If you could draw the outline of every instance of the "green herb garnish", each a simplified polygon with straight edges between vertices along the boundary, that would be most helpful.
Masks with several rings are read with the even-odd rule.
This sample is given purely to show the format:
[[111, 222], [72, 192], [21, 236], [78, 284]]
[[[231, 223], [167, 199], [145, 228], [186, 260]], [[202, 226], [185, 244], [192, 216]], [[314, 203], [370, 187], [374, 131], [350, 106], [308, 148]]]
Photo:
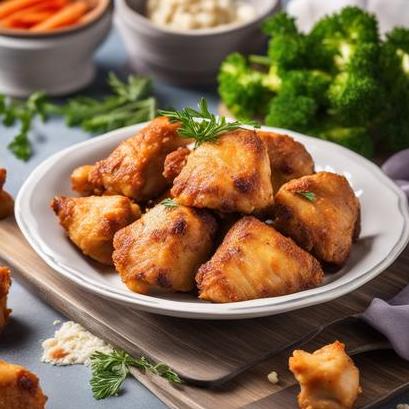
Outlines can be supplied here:
[[[180, 111], [174, 110], [158, 110], [159, 115], [168, 117], [173, 122], [181, 122], [181, 127], [178, 131], [179, 135], [184, 138], [195, 139], [195, 148], [205, 142], [214, 142], [222, 134], [226, 132], [233, 131], [244, 125], [244, 123], [237, 121], [228, 122], [224, 116], [217, 116], [208, 111], [208, 104], [205, 98], [201, 98], [197, 110], [187, 107]], [[251, 120], [247, 125], [259, 127], [257, 123]]]
[[299, 195], [303, 196], [303, 197], [311, 202], [314, 202], [316, 198], [315, 194], [313, 192], [309, 191], [303, 191], [301, 192], [295, 192]]
[[64, 116], [67, 126], [79, 126], [86, 131], [94, 133], [101, 132], [105, 132], [122, 127], [146, 121], [152, 120], [156, 113], [156, 102], [154, 98], [149, 96], [152, 91], [152, 82], [149, 78], [140, 76], [129, 76], [128, 81], [123, 83], [115, 74], [110, 73], [108, 77], [108, 83], [113, 94], [102, 99], [97, 99], [86, 97], [78, 97], [70, 99], [66, 104], [60, 107], [54, 106], [53, 113]]
[[90, 382], [94, 398], [98, 400], [113, 396], [117, 396], [125, 380], [129, 374], [131, 367], [135, 367], [143, 371], [148, 372], [162, 377], [175, 384], [183, 383], [179, 376], [166, 365], [162, 363], [154, 364], [144, 357], [136, 359], [132, 357], [126, 352], [119, 350], [113, 350], [113, 352], [108, 354], [100, 352], [93, 353], [90, 359], [91, 363], [92, 378]]
[[45, 110], [46, 100], [45, 94], [41, 92], [35, 92], [25, 102], [8, 99], [4, 96], [0, 96], [0, 115], [3, 119], [3, 124], [6, 126], [11, 126], [18, 122], [20, 126], [20, 131], [13, 139], [8, 146], [8, 147], [15, 155], [18, 158], [25, 161], [29, 159], [32, 153], [32, 147], [28, 135], [31, 129], [34, 120], [38, 115], [44, 122], [46, 119], [46, 114]]
[[33, 93], [25, 102], [11, 99], [0, 94], [0, 117], [4, 125], [9, 127], [16, 123], [20, 123], [20, 131], [8, 146], [17, 158], [27, 161], [31, 156], [32, 150], [29, 136], [34, 119], [39, 116], [44, 122], [49, 115], [64, 116], [67, 126], [79, 126], [87, 132], [100, 133], [146, 121], [152, 120], [156, 114], [156, 100], [150, 96], [152, 91], [152, 83], [149, 78], [140, 76], [130, 76], [127, 82], [123, 82], [111, 72], [108, 77], [108, 83], [112, 92], [111, 96], [101, 99], [97, 99], [86, 97], [76, 97], [69, 99], [65, 105], [60, 106], [47, 102], [45, 94], [41, 92]]
[[174, 208], [178, 206], [178, 204], [174, 201], [176, 200], [169, 198], [167, 198], [162, 201], [159, 203], [168, 208]]

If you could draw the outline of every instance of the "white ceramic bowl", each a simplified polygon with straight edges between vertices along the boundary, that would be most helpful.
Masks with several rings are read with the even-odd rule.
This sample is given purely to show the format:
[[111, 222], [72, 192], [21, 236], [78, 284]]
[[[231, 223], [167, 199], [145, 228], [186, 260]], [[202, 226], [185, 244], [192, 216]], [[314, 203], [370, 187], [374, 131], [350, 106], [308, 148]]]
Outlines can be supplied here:
[[45, 34], [30, 34], [20, 31], [0, 31], [0, 93], [20, 97], [25, 97], [35, 91], [41, 90], [52, 96], [64, 95], [79, 90], [92, 81], [95, 73], [95, 68], [91, 59], [96, 49], [106, 37], [110, 29], [112, 20], [112, 2], [108, 0], [106, 6], [99, 16], [83, 25]]
[[85, 163], [92, 163], [106, 156], [123, 140], [135, 134], [145, 124], [139, 124], [130, 127], [117, 130], [70, 147], [52, 156], [37, 167], [26, 180], [16, 199], [15, 213], [18, 225], [26, 238], [38, 255], [59, 274], [90, 292], [98, 294], [105, 299], [120, 302], [130, 307], [165, 315], [189, 318], [212, 319], [228, 319], [251, 318], [272, 315], [326, 302], [351, 292], [375, 277], [387, 268], [407, 245], [409, 238], [409, 212], [405, 195], [377, 166], [355, 153], [338, 145], [290, 131], [264, 127], [262, 128], [288, 134], [305, 145], [315, 161], [318, 170], [333, 170], [348, 177], [360, 200], [362, 212], [362, 230], [359, 240], [353, 245], [351, 254], [345, 266], [336, 273], [326, 275], [324, 283], [319, 287], [287, 295], [226, 304], [214, 304], [202, 301], [192, 294], [155, 294], [145, 295], [134, 293], [125, 286], [113, 267], [105, 267], [85, 257], [68, 239], [49, 206], [51, 199], [56, 195], [72, 195], [70, 176], [73, 169]]
[[261, 21], [276, 11], [279, 7], [279, 0], [249, 0], [256, 9], [256, 18], [240, 25], [222, 26], [211, 29], [204, 29], [185, 31], [181, 32], [159, 27], [151, 23], [149, 19], [144, 16], [146, 0], [116, 0], [116, 8], [115, 23], [124, 40], [129, 56], [129, 62], [133, 69], [154, 75], [169, 82], [186, 85], [193, 85], [214, 83], [219, 66], [223, 59], [231, 52], [238, 51], [245, 53], [256, 53], [260, 51], [265, 43], [265, 38], [260, 29]]

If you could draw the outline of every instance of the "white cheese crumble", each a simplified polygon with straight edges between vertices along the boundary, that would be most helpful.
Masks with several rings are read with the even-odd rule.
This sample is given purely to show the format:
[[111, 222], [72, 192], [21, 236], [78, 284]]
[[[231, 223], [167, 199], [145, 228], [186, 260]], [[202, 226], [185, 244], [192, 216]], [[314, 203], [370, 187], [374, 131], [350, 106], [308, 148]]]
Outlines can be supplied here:
[[409, 409], [409, 404], [404, 404], [400, 403], [402, 404], [398, 404], [396, 408], [397, 409]]
[[41, 361], [55, 365], [67, 365], [82, 364], [89, 365], [90, 361], [90, 357], [96, 350], [104, 353], [108, 353], [112, 352], [113, 348], [102, 340], [92, 334], [79, 324], [72, 321], [64, 322], [55, 333], [53, 338], [49, 338], [42, 343], [43, 353]]
[[255, 18], [256, 12], [254, 7], [248, 2], [241, 0], [148, 0], [147, 5], [147, 17], [155, 24], [159, 26], [166, 27], [176, 30], [186, 30], [210, 28], [228, 24], [237, 24], [248, 21]]
[[277, 384], [279, 382], [278, 373], [274, 371], [271, 371], [267, 376], [268, 381], [273, 384]]

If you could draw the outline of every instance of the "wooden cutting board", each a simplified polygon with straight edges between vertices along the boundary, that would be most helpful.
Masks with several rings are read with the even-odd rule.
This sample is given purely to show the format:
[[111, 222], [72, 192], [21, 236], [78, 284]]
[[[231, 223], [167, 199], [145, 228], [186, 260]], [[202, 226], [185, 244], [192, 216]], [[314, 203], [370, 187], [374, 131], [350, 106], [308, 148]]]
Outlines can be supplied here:
[[[288, 353], [283, 353], [268, 360], [247, 371], [223, 387], [216, 387], [219, 380], [234, 373], [278, 346], [287, 344], [316, 326], [353, 313], [363, 311], [374, 297], [389, 298], [398, 292], [409, 280], [409, 247], [401, 256], [398, 261], [380, 276], [357, 291], [332, 302], [277, 316], [240, 321], [213, 321], [191, 320], [159, 316], [138, 311], [128, 307], [110, 302], [77, 287], [56, 273], [39, 258], [24, 239], [13, 219], [0, 221], [0, 258], [13, 268], [14, 277], [20, 279], [48, 303], [71, 319], [80, 323], [98, 336], [136, 356], [142, 354], [156, 361], [165, 362], [190, 382], [207, 382], [213, 384], [213, 388], [200, 388], [189, 384], [176, 388], [159, 378], [146, 376], [134, 370], [136, 377], [171, 407], [208, 409], [219, 407], [226, 409], [241, 407], [279, 409], [293, 408], [294, 404], [282, 403], [276, 393], [295, 382], [287, 369]], [[373, 352], [355, 358], [363, 375], [364, 392], [361, 396], [358, 407], [363, 407], [372, 399], [385, 397], [409, 379], [409, 364], [399, 358], [392, 352]], [[377, 338], [377, 334], [362, 323], [348, 323], [333, 327], [305, 348], [310, 349], [339, 338], [350, 348]], [[276, 370], [280, 377], [280, 384], [273, 385], [268, 382], [266, 376], [272, 370]]]

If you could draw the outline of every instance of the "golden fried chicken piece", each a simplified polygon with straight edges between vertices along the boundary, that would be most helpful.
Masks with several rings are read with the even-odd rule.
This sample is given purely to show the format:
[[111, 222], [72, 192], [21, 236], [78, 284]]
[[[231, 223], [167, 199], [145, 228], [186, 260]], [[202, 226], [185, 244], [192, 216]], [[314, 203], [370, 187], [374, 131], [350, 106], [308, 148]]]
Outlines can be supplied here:
[[296, 141], [288, 135], [278, 134], [273, 132], [257, 131], [258, 136], [262, 138], [267, 148], [271, 169], [271, 176], [274, 192], [277, 192], [282, 185], [290, 180], [314, 173], [314, 163], [311, 156], [302, 144]]
[[192, 151], [186, 147], [179, 147], [178, 149], [168, 154], [165, 160], [164, 164], [164, 168], [163, 175], [171, 184], [174, 180], [180, 173], [187, 162], [187, 157]]
[[2, 168], [0, 168], [0, 219], [6, 218], [6, 217], [10, 216], [13, 212], [14, 203], [13, 199], [10, 194], [3, 190], [3, 187], [5, 183], [6, 179], [7, 173], [6, 169]]
[[196, 277], [201, 299], [223, 303], [241, 301], [260, 298], [284, 295], [304, 290], [319, 285], [323, 279], [323, 272], [317, 260], [300, 248], [290, 239], [283, 236], [270, 226], [251, 216], [246, 216], [233, 225], [213, 257], [205, 264], [201, 266]]
[[300, 384], [301, 388], [301, 392], [298, 396], [298, 401], [300, 409], [352, 409], [356, 400], [358, 395], [361, 391], [359, 379], [359, 371], [345, 351], [345, 346], [341, 342], [337, 341], [332, 344], [327, 345], [311, 354], [302, 350], [295, 350], [289, 360], [289, 367]]
[[92, 195], [95, 193], [103, 194], [103, 189], [99, 192], [95, 192], [95, 187], [89, 180], [89, 176], [94, 167], [93, 165], [84, 165], [74, 170], [71, 176], [71, 185], [73, 190], [80, 193], [81, 195], [88, 196]]
[[84, 254], [103, 264], [112, 265], [113, 239], [114, 235], [117, 231], [130, 224], [141, 216], [140, 210], [138, 205], [133, 203], [129, 198], [122, 196], [115, 195], [111, 196], [68, 197], [62, 196], [53, 198], [51, 207], [59, 218], [61, 224], [66, 230], [70, 239], [81, 249]]
[[10, 269], [4, 266], [0, 266], [0, 333], [7, 323], [11, 310], [7, 308], [7, 299], [10, 286], [11, 286]]
[[198, 268], [210, 255], [216, 230], [216, 222], [213, 216], [205, 210], [189, 208], [181, 205], [172, 207], [158, 204], [142, 216], [142, 218], [115, 234], [113, 259], [116, 268], [125, 284], [132, 290], [139, 293], [147, 293], [152, 289], [163, 289], [169, 291], [179, 291], [188, 292], [194, 288], [194, 276]]
[[[141, 201], [149, 200], [162, 193], [169, 184], [162, 174], [164, 167], [164, 162], [167, 155], [179, 147], [187, 145], [190, 141], [179, 136], [178, 131], [180, 124], [172, 123], [165, 117], [159, 117], [152, 121], [134, 136], [124, 141], [106, 158], [96, 163], [92, 169], [86, 167], [74, 171], [73, 178], [73, 188], [83, 194], [88, 192], [91, 185], [95, 194], [119, 194]], [[81, 176], [88, 173], [88, 184]]]
[[342, 265], [349, 256], [353, 240], [358, 239], [360, 228], [360, 204], [346, 178], [330, 172], [319, 172], [319, 173], [291, 181], [281, 187], [275, 198], [276, 205], [275, 212], [276, 216], [275, 227], [284, 234], [290, 237], [306, 250], [310, 252], [321, 261], [336, 265]]
[[188, 156], [186, 165], [175, 180], [171, 193], [178, 203], [188, 206], [213, 209], [225, 212], [235, 212], [250, 213], [267, 208], [273, 203], [273, 194], [271, 182], [271, 174], [267, 150], [261, 139], [257, 136], [255, 131], [243, 129], [239, 129], [224, 134], [214, 142], [203, 143]]
[[1, 360], [0, 361], [0, 409], [44, 409], [47, 399], [40, 387], [38, 377], [23, 367], [18, 365], [14, 365]]

